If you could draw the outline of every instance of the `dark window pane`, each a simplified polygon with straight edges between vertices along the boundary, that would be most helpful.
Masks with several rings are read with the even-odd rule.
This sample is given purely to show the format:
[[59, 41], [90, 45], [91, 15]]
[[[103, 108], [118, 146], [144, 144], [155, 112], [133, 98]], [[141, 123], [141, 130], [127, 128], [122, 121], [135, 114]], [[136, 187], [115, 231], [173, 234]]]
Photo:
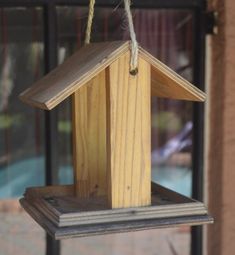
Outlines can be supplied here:
[[30, 9], [22, 8], [2, 8], [0, 11], [0, 109], [0, 198], [17, 197], [22, 195], [26, 187], [36, 185], [42, 185], [44, 182], [44, 138], [43, 131], [44, 127], [43, 112], [32, 108], [22, 103], [18, 98], [19, 93], [31, 85], [34, 81], [39, 79], [43, 74], [43, 56], [42, 21], [42, 10], [39, 8]]
[[0, 253], [6, 255], [14, 254], [18, 253], [23, 254], [43, 254], [45, 249], [44, 232], [20, 207], [18, 200], [13, 198], [22, 196], [26, 187], [37, 185], [44, 185], [44, 125], [43, 112], [32, 108], [22, 103], [18, 98], [19, 93], [23, 91], [42, 76], [44, 67], [43, 62], [43, 34], [42, 27], [43, 25], [41, 8], [2, 8], [0, 11], [0, 117], [0, 218], [1, 225], [0, 230]]

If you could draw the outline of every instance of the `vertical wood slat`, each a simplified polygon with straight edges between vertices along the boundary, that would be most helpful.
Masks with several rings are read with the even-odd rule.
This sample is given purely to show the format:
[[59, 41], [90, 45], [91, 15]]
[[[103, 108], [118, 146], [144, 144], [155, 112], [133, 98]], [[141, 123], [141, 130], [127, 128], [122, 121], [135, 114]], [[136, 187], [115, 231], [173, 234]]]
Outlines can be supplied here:
[[86, 197], [98, 195], [104, 195], [106, 192], [106, 117], [106, 106], [105, 71], [103, 71], [89, 82], [83, 87], [75, 92], [72, 97], [72, 111], [73, 133], [73, 150], [74, 172], [75, 194], [80, 197]]
[[109, 204], [111, 208], [119, 208], [141, 206], [151, 205], [151, 159], [150, 150], [151, 146], [150, 137], [150, 130], [151, 126], [150, 121], [150, 65], [143, 59], [139, 58], [139, 71], [137, 75], [133, 76], [129, 74], [129, 69], [130, 53], [128, 52], [122, 56], [110, 65], [107, 71], [107, 123], [108, 137], [107, 141], [108, 161], [107, 165], [108, 183], [108, 194]]

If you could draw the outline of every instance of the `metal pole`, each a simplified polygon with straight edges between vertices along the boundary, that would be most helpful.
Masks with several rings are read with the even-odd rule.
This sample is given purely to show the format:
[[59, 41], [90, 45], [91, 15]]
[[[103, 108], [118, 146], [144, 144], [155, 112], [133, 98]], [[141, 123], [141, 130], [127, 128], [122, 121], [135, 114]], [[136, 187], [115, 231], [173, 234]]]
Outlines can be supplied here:
[[[204, 178], [203, 169], [204, 133], [204, 104], [200, 103], [194, 103], [193, 110], [193, 149], [193, 174], [192, 197], [197, 200], [203, 201], [203, 184]], [[205, 72], [205, 45], [206, 27], [205, 20], [206, 2], [202, 7], [198, 8], [194, 11], [194, 63], [194, 78], [193, 76], [194, 84], [197, 85], [200, 89], [204, 90]], [[202, 255], [203, 251], [203, 232], [201, 226], [191, 227], [191, 255]]]
[[[45, 153], [46, 157], [45, 162], [45, 169], [46, 185], [58, 184], [58, 175], [57, 177], [58, 169], [58, 148], [57, 144], [58, 139], [57, 120], [57, 109], [50, 111], [45, 111]], [[45, 69], [45, 73], [47, 73], [57, 66], [57, 34], [56, 11], [56, 6], [53, 0], [44, 5], [44, 37]], [[46, 233], [46, 255], [60, 255], [60, 242], [55, 240], [50, 236]]]

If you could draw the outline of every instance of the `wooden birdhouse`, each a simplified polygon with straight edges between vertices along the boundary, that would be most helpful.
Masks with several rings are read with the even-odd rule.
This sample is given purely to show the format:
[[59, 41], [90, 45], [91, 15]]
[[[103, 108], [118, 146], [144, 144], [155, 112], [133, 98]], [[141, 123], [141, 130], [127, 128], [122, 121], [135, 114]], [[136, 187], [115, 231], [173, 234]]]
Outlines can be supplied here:
[[46, 110], [50, 110], [72, 95], [72, 114], [74, 185], [33, 188], [28, 188], [21, 202], [24, 207], [33, 217], [40, 224], [57, 239], [74, 236], [82, 236], [91, 234], [115, 232], [183, 224], [194, 224], [207, 223], [212, 221], [203, 204], [175, 193], [156, 184], [151, 184], [151, 145], [150, 134], [151, 130], [150, 105], [151, 96], [155, 96], [183, 100], [204, 101], [205, 97], [204, 93], [178, 75], [143, 49], [139, 47], [138, 64], [138, 70], [137, 74], [131, 74], [129, 69], [130, 57], [130, 47], [129, 42], [118, 41], [91, 44], [84, 47], [62, 64], [20, 95], [22, 101], [32, 106]]

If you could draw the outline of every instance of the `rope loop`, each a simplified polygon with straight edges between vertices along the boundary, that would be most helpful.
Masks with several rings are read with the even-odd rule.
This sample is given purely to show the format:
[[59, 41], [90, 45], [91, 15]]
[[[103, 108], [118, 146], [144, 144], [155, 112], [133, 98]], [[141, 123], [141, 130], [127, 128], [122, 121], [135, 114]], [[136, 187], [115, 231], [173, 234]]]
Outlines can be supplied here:
[[138, 70], [138, 45], [134, 28], [133, 19], [131, 12], [130, 5], [131, 7], [131, 0], [124, 0], [124, 5], [126, 14], [128, 21], [129, 30], [131, 42], [131, 52], [130, 69], [130, 73], [133, 75], [137, 74]]
[[[130, 35], [131, 43], [131, 50], [130, 69], [130, 74], [135, 75], [138, 73], [138, 45], [134, 28], [133, 19], [131, 11], [131, 0], [124, 0], [124, 6], [128, 22], [129, 31]], [[90, 0], [89, 7], [89, 11], [87, 23], [85, 39], [85, 45], [89, 44], [90, 42], [92, 26], [92, 24], [94, 16], [94, 12], [95, 0]]]

